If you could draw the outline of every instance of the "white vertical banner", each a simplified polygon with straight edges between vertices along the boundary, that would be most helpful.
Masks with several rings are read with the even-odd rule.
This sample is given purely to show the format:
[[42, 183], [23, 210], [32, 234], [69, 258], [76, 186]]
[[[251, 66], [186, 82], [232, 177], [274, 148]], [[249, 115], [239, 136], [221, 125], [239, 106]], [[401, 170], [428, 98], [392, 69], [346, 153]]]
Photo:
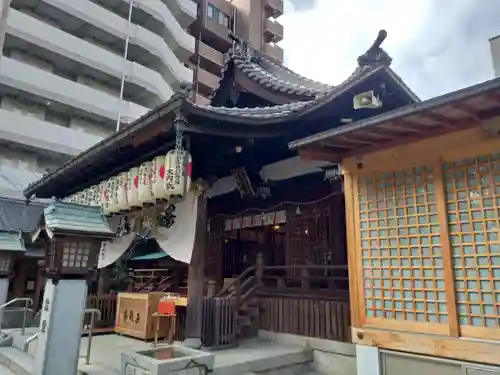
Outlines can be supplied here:
[[198, 197], [192, 192], [188, 192], [183, 201], [169, 207], [166, 211], [167, 215], [159, 226], [152, 230], [151, 234], [156, 240], [162, 250], [175, 260], [190, 264], [194, 243], [196, 230]]
[[124, 217], [110, 219], [112, 228], [114, 228], [118, 236], [111, 240], [102, 242], [98, 260], [98, 269], [103, 268], [113, 263], [119, 259], [131, 245], [136, 236], [135, 227], [135, 222], [128, 222], [128, 218]]

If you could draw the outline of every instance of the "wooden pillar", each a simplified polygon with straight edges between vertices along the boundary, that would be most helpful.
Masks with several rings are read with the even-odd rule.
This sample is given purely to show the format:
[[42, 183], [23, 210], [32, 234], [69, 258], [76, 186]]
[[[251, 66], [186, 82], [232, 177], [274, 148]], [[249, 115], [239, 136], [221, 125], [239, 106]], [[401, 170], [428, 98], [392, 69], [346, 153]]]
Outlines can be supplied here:
[[201, 347], [202, 319], [202, 307], [204, 296], [206, 250], [207, 202], [204, 190], [198, 198], [197, 219], [196, 231], [191, 260], [189, 267], [188, 284], [188, 301], [186, 314], [185, 335], [184, 345], [196, 348]]
[[110, 266], [99, 269], [99, 273], [97, 295], [101, 296], [106, 294], [109, 293], [110, 286], [111, 282], [111, 278], [112, 270], [111, 266]]

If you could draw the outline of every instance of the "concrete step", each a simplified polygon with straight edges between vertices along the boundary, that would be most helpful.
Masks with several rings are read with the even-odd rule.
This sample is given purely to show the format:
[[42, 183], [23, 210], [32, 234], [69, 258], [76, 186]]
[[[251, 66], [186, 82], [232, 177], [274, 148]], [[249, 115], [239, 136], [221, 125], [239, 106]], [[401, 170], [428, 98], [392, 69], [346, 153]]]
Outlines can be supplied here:
[[2, 365], [0, 365], [0, 375], [17, 375], [15, 374], [8, 368]]
[[219, 358], [216, 357], [216, 367], [213, 373], [215, 375], [235, 375], [244, 374], [287, 375], [298, 375], [310, 369], [309, 365], [312, 363], [312, 353], [301, 348], [290, 348], [288, 352], [277, 353], [273, 357], [259, 358], [257, 357], [248, 361], [222, 365], [218, 364]]
[[16, 375], [32, 375], [34, 371], [34, 359], [27, 354], [22, 352], [18, 349], [13, 347], [2, 347], [0, 350], [0, 365], [5, 367], [9, 370]]
[[[30, 327], [26, 329], [23, 335], [20, 329], [10, 330], [8, 332], [9, 336], [13, 338], [12, 347], [19, 349], [21, 351], [23, 350], [25, 342], [29, 338], [34, 334], [39, 331], [39, 327]], [[35, 354], [38, 340], [34, 340], [28, 347], [28, 353], [32, 358]]]

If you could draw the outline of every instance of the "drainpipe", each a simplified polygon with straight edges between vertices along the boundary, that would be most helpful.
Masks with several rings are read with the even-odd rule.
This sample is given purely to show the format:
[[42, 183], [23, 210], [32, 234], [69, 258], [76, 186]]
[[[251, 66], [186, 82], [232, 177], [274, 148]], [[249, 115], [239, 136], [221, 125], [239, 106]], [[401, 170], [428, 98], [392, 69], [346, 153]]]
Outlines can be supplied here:
[[125, 71], [127, 64], [128, 53], [129, 41], [130, 43], [131, 23], [132, 13], [134, 5], [135, 0], [130, 0], [128, 16], [127, 31], [125, 42], [125, 46], [123, 58], [122, 63], [122, 67], [120, 87], [119, 101], [117, 114], [116, 127], [116, 132], [120, 131], [121, 116], [121, 112], [124, 90], [125, 80], [126, 76]]

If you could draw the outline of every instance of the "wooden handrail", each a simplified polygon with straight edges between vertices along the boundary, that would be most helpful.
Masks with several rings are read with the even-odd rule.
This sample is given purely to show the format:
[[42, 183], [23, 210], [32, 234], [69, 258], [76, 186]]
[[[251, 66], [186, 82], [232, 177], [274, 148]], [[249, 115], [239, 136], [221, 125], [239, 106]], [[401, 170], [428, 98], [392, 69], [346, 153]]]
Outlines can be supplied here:
[[238, 283], [242, 284], [241, 283], [250, 273], [255, 271], [256, 267], [252, 266], [248, 268], [227, 286], [221, 289], [216, 295], [216, 297], [221, 297], [225, 294]]

